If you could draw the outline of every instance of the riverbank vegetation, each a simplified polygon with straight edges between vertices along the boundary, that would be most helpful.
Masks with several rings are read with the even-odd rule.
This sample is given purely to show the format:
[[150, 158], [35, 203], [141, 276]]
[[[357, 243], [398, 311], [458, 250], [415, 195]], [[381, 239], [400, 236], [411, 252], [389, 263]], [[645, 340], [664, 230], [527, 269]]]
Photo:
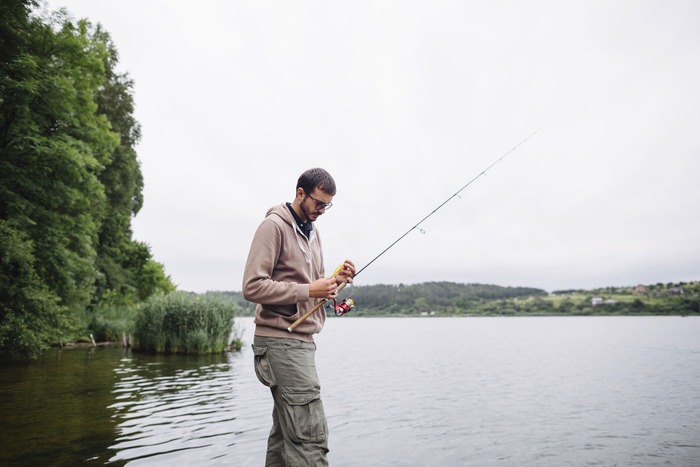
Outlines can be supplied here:
[[143, 304], [135, 322], [133, 346], [135, 350], [148, 352], [169, 353], [203, 354], [223, 352], [232, 348], [239, 350], [241, 346], [240, 336], [234, 335], [233, 341], [229, 341], [234, 323], [237, 307], [234, 302], [211, 295], [198, 295], [182, 292], [177, 292], [152, 297]]
[[[541, 289], [522, 287], [505, 287], [483, 284], [462, 284], [447, 282], [432, 282], [410, 285], [371, 285], [346, 289], [356, 303], [356, 308], [347, 316], [563, 316], [610, 315], [700, 315], [700, 281], [674, 283], [601, 288], [588, 290], [565, 290], [549, 293]], [[244, 314], [252, 315], [255, 307], [244, 300], [239, 292], [220, 292], [237, 303]], [[333, 315], [332, 310], [328, 310], [329, 316]]]
[[14, 0], [1, 2], [0, 49], [0, 269], [0, 355], [35, 356], [49, 345], [91, 339], [115, 339], [130, 330], [142, 302], [151, 296], [176, 290], [161, 264], [153, 259], [149, 245], [132, 238], [131, 220], [143, 206], [143, 179], [135, 148], [140, 138], [140, 127], [134, 116], [133, 84], [128, 75], [117, 70], [118, 54], [107, 31], [84, 20], [74, 21], [66, 11], [50, 12], [34, 0]]

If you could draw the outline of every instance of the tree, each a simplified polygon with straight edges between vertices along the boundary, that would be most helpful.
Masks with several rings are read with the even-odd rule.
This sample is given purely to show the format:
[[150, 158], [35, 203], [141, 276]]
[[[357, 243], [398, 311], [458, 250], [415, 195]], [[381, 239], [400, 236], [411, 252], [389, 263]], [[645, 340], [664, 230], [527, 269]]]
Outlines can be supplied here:
[[26, 356], [35, 357], [44, 347], [47, 340], [60, 338], [60, 330], [70, 327], [67, 310], [59, 305], [59, 300], [40, 279], [35, 271], [33, 245], [25, 235], [9, 226], [8, 222], [0, 219], [0, 284], [4, 284], [0, 289], [0, 352], [16, 356]]
[[[116, 73], [117, 53], [107, 33], [85, 20], [74, 22], [65, 11], [40, 15], [30, 13], [36, 3], [30, 0], [10, 0], [0, 5], [3, 20], [0, 31], [0, 219], [3, 223], [4, 278], [16, 277], [14, 282], [0, 282], [0, 295], [11, 300], [0, 317], [0, 328], [6, 330], [20, 321], [34, 324], [26, 328], [26, 340], [45, 345], [50, 339], [43, 325], [57, 326], [54, 336], [71, 328], [71, 320], [57, 319], [64, 313], [73, 318], [85, 309], [106, 301], [127, 304], [136, 302], [159, 290], [168, 291], [174, 288], [161, 265], [154, 261], [147, 246], [132, 239], [131, 220], [141, 207], [143, 181], [135, 150], [141, 130], [133, 115], [132, 84], [127, 75]], [[9, 339], [0, 340], [0, 352], [7, 349]], [[18, 248], [17, 252], [10, 252], [8, 244]]]
[[69, 309], [77, 310], [89, 303], [96, 275], [95, 262], [96, 256], [95, 243], [99, 226], [104, 215], [105, 193], [98, 176], [117, 144], [117, 137], [110, 129], [110, 124], [104, 116], [96, 115], [95, 90], [102, 84], [104, 47], [89, 38], [86, 22], [76, 27], [61, 14], [45, 20], [35, 17], [28, 19], [15, 54], [2, 64], [0, 87], [4, 111], [0, 121], [3, 137], [0, 141], [2, 156], [0, 218], [9, 220], [12, 227], [27, 234], [34, 246], [36, 273]]
[[98, 114], [103, 115], [109, 120], [112, 130], [119, 135], [119, 142], [112, 154], [111, 159], [100, 174], [100, 180], [105, 188], [106, 198], [106, 214], [99, 230], [97, 247], [99, 272], [94, 302], [99, 302], [107, 298], [111, 301], [116, 297], [121, 304], [130, 304], [147, 298], [155, 292], [166, 292], [174, 290], [172, 283], [165, 273], [162, 265], [153, 261], [149, 247], [132, 239], [131, 220], [143, 206], [143, 180], [135, 148], [141, 136], [140, 126], [134, 117], [133, 82], [126, 73], [117, 73], [118, 54], [109, 34], [98, 25], [93, 35], [107, 49], [104, 58], [105, 80], [97, 92]]

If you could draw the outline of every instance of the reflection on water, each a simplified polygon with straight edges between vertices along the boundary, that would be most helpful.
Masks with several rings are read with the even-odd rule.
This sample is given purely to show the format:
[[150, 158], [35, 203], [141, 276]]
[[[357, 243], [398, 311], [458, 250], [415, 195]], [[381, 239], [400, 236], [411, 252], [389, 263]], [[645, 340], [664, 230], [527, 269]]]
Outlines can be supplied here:
[[174, 455], [180, 451], [208, 447], [212, 445], [213, 438], [231, 435], [230, 429], [233, 418], [232, 399], [228, 396], [234, 391], [228, 374], [230, 367], [222, 355], [209, 362], [202, 362], [195, 359], [175, 362], [171, 359], [144, 362], [134, 358], [123, 358], [116, 370], [118, 376], [113, 393], [116, 401], [109, 407], [115, 411], [115, 418], [120, 421], [116, 443], [109, 447], [118, 452], [111, 461], [141, 459], [163, 454]]
[[[700, 466], [700, 318], [645, 318], [428, 318], [404, 319], [354, 318], [331, 319], [318, 339], [317, 361], [331, 434], [330, 459], [333, 466], [577, 466], [581, 465], [652, 466]], [[249, 344], [252, 337], [252, 322], [243, 318], [246, 344], [240, 353], [198, 357], [141, 355], [114, 349], [51, 351], [35, 364], [3, 366], [0, 370], [0, 465], [262, 466], [272, 404], [269, 392], [255, 378]]]
[[119, 348], [51, 350], [38, 362], [30, 365], [9, 365], [0, 372], [0, 411], [3, 421], [0, 425], [0, 465], [78, 465], [237, 465], [254, 465], [245, 462], [263, 458], [268, 427], [262, 426], [267, 422], [271, 408], [266, 391], [250, 378], [252, 362], [245, 353], [205, 356], [145, 355], [126, 352]]
[[258, 456], [263, 449], [266, 430], [261, 430], [261, 419], [268, 418], [268, 406], [247, 373], [251, 370], [251, 362], [240, 354], [229, 354], [198, 357], [152, 356], [148, 358], [133, 355], [122, 358], [115, 370], [116, 380], [113, 391], [114, 401], [109, 407], [118, 423], [116, 439], [109, 449], [116, 453], [109, 461], [133, 465], [224, 465], [239, 464], [241, 458]]
[[114, 439], [114, 423], [110, 421], [111, 413], [108, 407], [113, 399], [111, 392], [114, 386], [112, 355], [119, 356], [121, 352], [90, 351], [81, 349], [61, 352], [56, 350], [48, 352], [37, 363], [5, 365], [0, 369], [0, 412], [2, 419], [0, 426], [0, 465], [75, 465], [79, 461], [89, 465], [103, 465], [109, 456], [105, 449]]

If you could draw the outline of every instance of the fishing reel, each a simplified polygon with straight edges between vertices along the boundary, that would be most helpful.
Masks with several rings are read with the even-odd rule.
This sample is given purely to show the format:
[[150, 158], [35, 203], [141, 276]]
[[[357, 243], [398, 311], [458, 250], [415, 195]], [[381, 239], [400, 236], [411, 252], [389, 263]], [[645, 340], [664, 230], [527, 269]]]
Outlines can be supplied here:
[[[336, 316], [342, 316], [347, 313], [351, 311], [355, 306], [355, 301], [351, 298], [346, 298], [339, 303], [333, 298], [333, 308], [335, 312]], [[330, 305], [327, 306], [330, 308]]]

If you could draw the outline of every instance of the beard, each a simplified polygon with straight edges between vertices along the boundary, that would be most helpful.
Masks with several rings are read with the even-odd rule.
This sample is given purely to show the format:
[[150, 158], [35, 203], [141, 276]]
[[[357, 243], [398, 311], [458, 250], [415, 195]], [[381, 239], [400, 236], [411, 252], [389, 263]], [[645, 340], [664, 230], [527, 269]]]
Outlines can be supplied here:
[[310, 212], [306, 207], [304, 203], [300, 203], [300, 209], [305, 217], [305, 221], [310, 221], [312, 222], [316, 220], [320, 214], [319, 212]]
[[306, 203], [306, 199], [311, 199], [307, 196], [300, 204], [300, 209], [302, 213], [306, 218], [305, 222], [306, 221], [314, 222], [317, 218], [323, 214], [323, 212], [316, 210], [318, 209], [308, 210]]

